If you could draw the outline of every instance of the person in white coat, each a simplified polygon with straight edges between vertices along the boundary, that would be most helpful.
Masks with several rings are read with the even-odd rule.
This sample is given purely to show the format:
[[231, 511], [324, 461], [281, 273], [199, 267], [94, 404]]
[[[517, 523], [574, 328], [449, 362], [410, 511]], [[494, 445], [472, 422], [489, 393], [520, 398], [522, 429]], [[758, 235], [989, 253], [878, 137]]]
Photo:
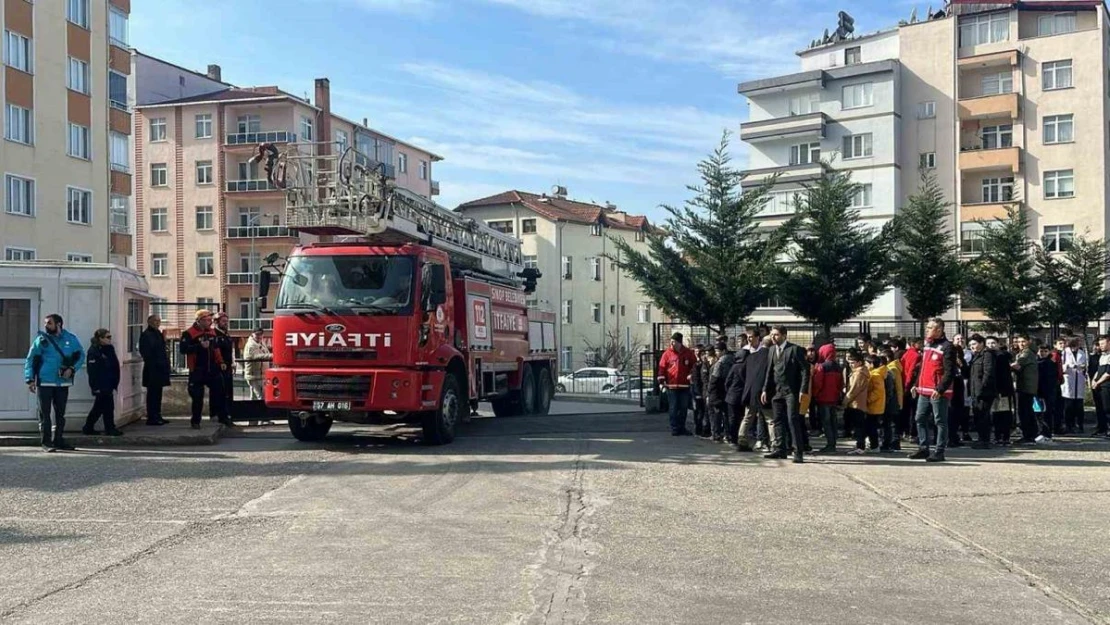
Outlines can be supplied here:
[[1069, 434], [1077, 430], [1082, 432], [1084, 413], [1084, 403], [1087, 379], [1088, 355], [1086, 351], [1078, 338], [1072, 336], [1068, 341], [1063, 353], [1063, 374], [1062, 395], [1065, 406], [1065, 431]]
[[263, 329], [256, 329], [248, 339], [244, 349], [243, 360], [245, 364], [244, 376], [250, 389], [250, 400], [260, 400], [264, 399], [263, 393], [264, 377], [267, 362], [271, 359], [271, 352], [263, 342]]

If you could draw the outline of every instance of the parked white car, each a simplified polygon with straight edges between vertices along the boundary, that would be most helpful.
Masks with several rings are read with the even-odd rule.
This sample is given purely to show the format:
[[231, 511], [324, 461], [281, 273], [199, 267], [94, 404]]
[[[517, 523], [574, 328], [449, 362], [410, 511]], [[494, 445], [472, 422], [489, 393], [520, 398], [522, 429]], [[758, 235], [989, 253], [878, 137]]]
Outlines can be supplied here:
[[641, 393], [646, 393], [652, 390], [653, 386], [651, 379], [637, 377], [628, 379], [607, 390], [602, 391], [603, 394], [607, 394], [628, 396], [638, 398]]
[[605, 392], [625, 381], [627, 377], [616, 368], [590, 367], [581, 369], [570, 374], [559, 377], [556, 386], [556, 392], [581, 393], [596, 393]]

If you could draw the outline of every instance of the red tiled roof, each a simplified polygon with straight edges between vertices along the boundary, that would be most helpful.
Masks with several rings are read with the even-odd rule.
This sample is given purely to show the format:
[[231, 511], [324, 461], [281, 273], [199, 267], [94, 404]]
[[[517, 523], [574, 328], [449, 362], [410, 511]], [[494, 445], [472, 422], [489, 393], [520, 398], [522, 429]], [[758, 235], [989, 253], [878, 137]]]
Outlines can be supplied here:
[[[604, 217], [616, 211], [597, 205], [560, 198], [514, 190], [510, 190], [484, 198], [464, 203], [458, 206], [456, 210], [464, 210], [468, 208], [509, 204], [519, 204], [548, 219], [584, 224], [598, 223]], [[606, 225], [615, 229], [636, 230], [649, 226], [645, 216], [626, 215], [623, 219], [609, 218], [604, 220]]]

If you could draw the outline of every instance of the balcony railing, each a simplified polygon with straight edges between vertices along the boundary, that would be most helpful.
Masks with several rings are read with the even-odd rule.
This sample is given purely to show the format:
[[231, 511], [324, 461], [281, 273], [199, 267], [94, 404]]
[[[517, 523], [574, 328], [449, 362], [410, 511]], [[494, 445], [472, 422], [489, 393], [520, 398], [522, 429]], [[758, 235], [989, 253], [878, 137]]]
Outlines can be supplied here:
[[226, 145], [254, 145], [260, 143], [279, 143], [296, 142], [297, 138], [296, 133], [284, 131], [262, 131], [258, 132], [234, 133], [226, 135]]
[[264, 319], [229, 319], [229, 327], [231, 330], [246, 331], [252, 331], [257, 328], [261, 328], [266, 331], [272, 331], [273, 327], [273, 318], [268, 318]]
[[1019, 96], [1015, 93], [1008, 93], [966, 98], [960, 98], [959, 103], [959, 119], [964, 120], [985, 119], [998, 117], [1012, 119], [1017, 119], [1019, 112]]
[[228, 274], [228, 284], [233, 285], [252, 285], [258, 282], [258, 272], [232, 272]]
[[826, 116], [821, 112], [809, 114], [795, 115], [741, 124], [741, 139], [749, 143], [787, 139], [821, 139], [825, 137]]
[[236, 239], [269, 238], [294, 237], [297, 235], [296, 231], [286, 226], [233, 226], [227, 228], [227, 239]]
[[777, 176], [777, 183], [804, 182], [811, 182], [818, 179], [823, 175], [827, 168], [821, 161], [814, 163], [748, 170], [744, 172], [746, 176], [741, 183], [743, 187], [749, 187], [761, 185], [770, 177]]
[[1020, 148], [1013, 146], [1008, 147], [987, 149], [963, 148], [959, 155], [959, 166], [962, 171], [971, 171], [1001, 169], [1016, 172], [1020, 170]]
[[115, 171], [127, 174], [131, 174], [131, 169], [129, 164], [117, 163], [114, 162], [109, 165], [113, 171]]
[[118, 102], [114, 100], [109, 100], [110, 107], [124, 112], [129, 113], [131, 112], [129, 106], [125, 103]]
[[258, 192], [279, 191], [280, 189], [272, 184], [269, 180], [262, 179], [260, 180], [227, 180], [226, 187], [227, 192]]

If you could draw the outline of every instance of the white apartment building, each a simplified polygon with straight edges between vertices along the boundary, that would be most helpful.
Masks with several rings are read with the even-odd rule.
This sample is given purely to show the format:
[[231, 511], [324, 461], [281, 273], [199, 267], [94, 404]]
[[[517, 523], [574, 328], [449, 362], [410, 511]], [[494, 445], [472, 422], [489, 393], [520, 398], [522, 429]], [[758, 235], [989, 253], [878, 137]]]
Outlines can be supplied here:
[[521, 239], [525, 264], [539, 269], [542, 275], [528, 305], [560, 314], [559, 338], [561, 371], [566, 372], [594, 364], [597, 348], [613, 341], [633, 349], [651, 347], [653, 322], [663, 320], [661, 314], [640, 292], [639, 284], [617, 267], [606, 255], [618, 256], [612, 238], [622, 239], [641, 251], [647, 252], [646, 234], [652, 227], [645, 217], [628, 214], [611, 205], [602, 206], [567, 199], [564, 188], [556, 196], [540, 195], [515, 190], [464, 203], [455, 210]]

